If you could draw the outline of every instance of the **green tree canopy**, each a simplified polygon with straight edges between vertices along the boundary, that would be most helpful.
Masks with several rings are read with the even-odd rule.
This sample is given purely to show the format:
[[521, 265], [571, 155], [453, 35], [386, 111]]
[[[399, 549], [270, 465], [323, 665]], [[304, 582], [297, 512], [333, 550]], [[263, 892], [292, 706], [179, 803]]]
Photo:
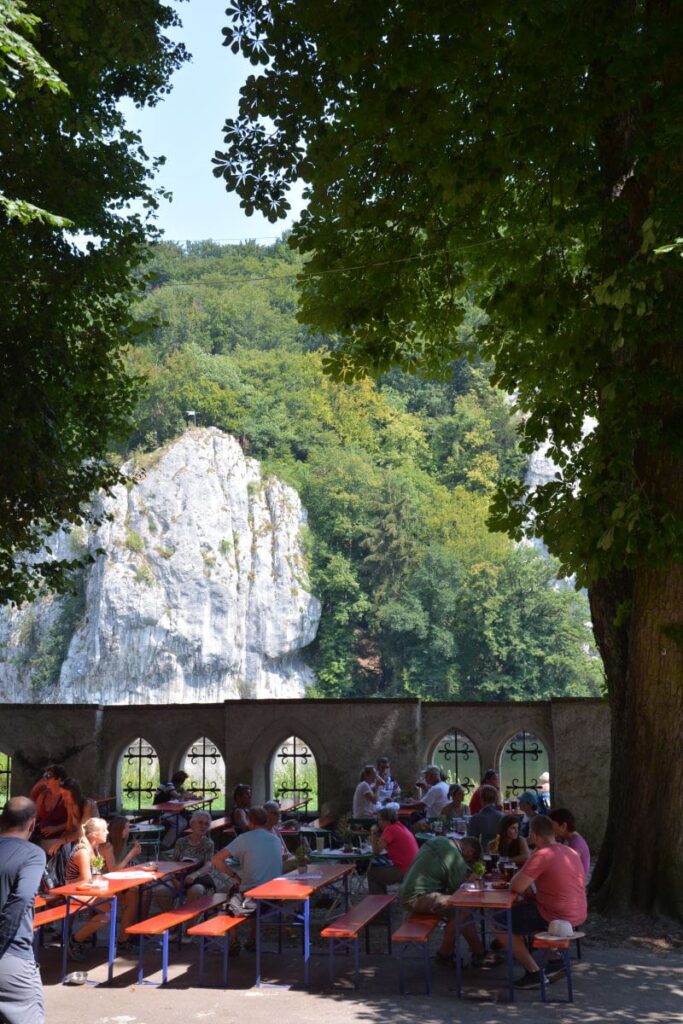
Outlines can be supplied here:
[[[153, 164], [147, 158], [138, 135], [127, 129], [118, 102], [127, 97], [139, 105], [154, 103], [168, 88], [169, 76], [186, 54], [163, 33], [178, 20], [170, 6], [155, 0], [73, 2], [69, 0], [32, 0], [30, 14], [22, 4], [3, 4], [0, 14], [4, 87], [0, 100], [0, 131], [3, 141], [0, 194], [13, 199], [0, 208], [0, 422], [4, 456], [0, 469], [0, 599], [22, 600], [45, 581], [62, 586], [69, 566], [38, 555], [45, 536], [65, 521], [83, 519], [92, 491], [118, 480], [118, 466], [108, 457], [112, 436], [126, 431], [135, 396], [121, 353], [132, 335], [131, 299], [135, 291], [132, 275], [146, 242], [146, 217], [158, 203], [150, 186]], [[128, 203], [140, 202], [146, 214], [130, 214]], [[53, 216], [34, 216], [35, 211], [50, 211]], [[69, 222], [71, 235], [59, 226]]]
[[[295, 324], [296, 290], [291, 271], [302, 265], [299, 257], [280, 245], [262, 249], [201, 243], [187, 247], [155, 245], [150, 270], [154, 278], [137, 310], [145, 318], [153, 309], [159, 327], [131, 351], [131, 362], [148, 386], [137, 408], [133, 448], [153, 449], [185, 430], [187, 409], [193, 409], [202, 425], [215, 425], [236, 435], [246, 451], [297, 488], [308, 513], [308, 547], [312, 587], [324, 606], [319, 631], [311, 653], [321, 696], [414, 695], [477, 699], [487, 694], [512, 698], [596, 694], [601, 680], [600, 662], [588, 645], [586, 598], [553, 586], [555, 567], [533, 552], [519, 553], [508, 540], [487, 530], [488, 496], [505, 474], [522, 475], [525, 467], [504, 396], [491, 386], [482, 360], [457, 360], [439, 380], [425, 381], [394, 370], [376, 382], [367, 377], [344, 385], [322, 371], [328, 347], [310, 352], [312, 338]], [[239, 344], [226, 343], [235, 335], [222, 310], [245, 309]], [[477, 608], [467, 595], [486, 581], [487, 604]], [[186, 313], [195, 306], [201, 309], [196, 319]]]
[[[225, 41], [262, 69], [243, 86], [239, 117], [226, 123], [226, 152], [215, 155], [215, 170], [241, 197], [246, 213], [258, 208], [274, 220], [286, 213], [288, 185], [301, 177], [307, 205], [292, 233], [293, 244], [308, 258], [302, 277], [302, 319], [320, 331], [340, 331], [345, 343], [329, 356], [328, 366], [341, 380], [394, 365], [438, 367], [462, 350], [458, 326], [470, 299], [486, 314], [475, 336], [484, 356], [494, 361], [494, 379], [524, 411], [523, 442], [528, 451], [545, 442], [560, 471], [556, 479], [529, 493], [516, 481], [500, 488], [493, 520], [519, 537], [525, 528], [541, 533], [562, 564], [589, 586], [594, 626], [607, 671], [613, 722], [611, 803], [606, 842], [593, 879], [605, 906], [683, 911], [683, 824], [669, 813], [680, 801], [683, 767], [662, 780], [658, 756], [679, 745], [683, 721], [683, 495], [681, 490], [683, 402], [683, 269], [676, 254], [655, 250], [681, 234], [683, 200], [680, 185], [683, 121], [682, 6], [661, 0], [599, 0], [588, 8], [575, 0], [477, 4], [448, 0], [373, 4], [268, 0], [233, 0]], [[647, 806], [655, 839], [646, 870], [634, 851], [615, 857], [615, 842]], [[597, 424], [584, 436], [588, 416]]]

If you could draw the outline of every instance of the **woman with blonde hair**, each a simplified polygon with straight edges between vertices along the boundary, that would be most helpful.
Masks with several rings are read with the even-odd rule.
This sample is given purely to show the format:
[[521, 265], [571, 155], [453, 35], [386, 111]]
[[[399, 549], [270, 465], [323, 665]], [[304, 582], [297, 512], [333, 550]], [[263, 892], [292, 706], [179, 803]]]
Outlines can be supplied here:
[[[80, 838], [74, 847], [66, 864], [65, 873], [66, 884], [91, 882], [95, 865], [95, 858], [99, 856], [99, 848], [106, 843], [108, 831], [106, 820], [99, 818], [89, 818], [83, 825]], [[69, 952], [72, 959], [81, 961], [85, 959], [86, 951], [84, 944], [95, 932], [109, 923], [110, 917], [108, 910], [96, 911], [91, 918], [72, 934], [69, 944]]]

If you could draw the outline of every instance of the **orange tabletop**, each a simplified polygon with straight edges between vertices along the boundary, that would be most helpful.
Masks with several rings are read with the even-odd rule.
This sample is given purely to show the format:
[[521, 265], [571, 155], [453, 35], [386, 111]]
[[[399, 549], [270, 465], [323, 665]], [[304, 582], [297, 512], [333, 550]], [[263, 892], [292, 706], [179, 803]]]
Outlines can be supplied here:
[[354, 869], [354, 864], [329, 864], [320, 865], [316, 864], [304, 874], [293, 872], [285, 876], [277, 877], [271, 881], [251, 889], [244, 894], [253, 899], [278, 900], [307, 900], [310, 896], [326, 886], [352, 873]]
[[458, 889], [448, 900], [449, 904], [457, 907], [468, 908], [493, 909], [509, 909], [517, 901], [517, 894], [509, 890], [468, 890]]
[[[133, 866], [121, 869], [115, 872], [116, 878], [110, 878], [107, 874], [98, 876], [106, 881], [106, 886], [91, 886], [81, 882], [71, 883], [51, 890], [51, 895], [60, 895], [85, 899], [106, 899], [129, 889], [145, 885], [151, 882], [162, 879], [169, 875], [176, 874], [191, 870], [198, 866], [198, 862], [166, 862], [162, 861], [157, 863], [155, 870], [145, 870], [140, 866]], [[125, 875], [129, 877], [119, 877]]]
[[140, 808], [141, 812], [148, 813], [159, 811], [163, 813], [180, 814], [186, 809], [203, 806], [207, 804], [211, 804], [215, 798], [214, 796], [206, 798], [191, 798], [181, 801], [170, 801], [156, 804], [148, 808]]
[[305, 807], [308, 801], [306, 800], [284, 799], [279, 801], [278, 801], [281, 813], [288, 813], [296, 810], [300, 808]]

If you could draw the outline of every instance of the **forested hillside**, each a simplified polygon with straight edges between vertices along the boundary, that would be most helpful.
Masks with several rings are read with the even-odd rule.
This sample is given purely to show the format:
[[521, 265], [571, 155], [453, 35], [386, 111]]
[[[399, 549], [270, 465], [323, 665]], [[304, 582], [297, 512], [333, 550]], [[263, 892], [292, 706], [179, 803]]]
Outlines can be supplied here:
[[321, 696], [419, 696], [440, 699], [527, 699], [597, 694], [603, 671], [591, 648], [586, 598], [568, 589], [552, 588], [554, 566], [528, 547], [517, 547], [486, 529], [488, 499], [497, 480], [525, 472], [505, 398], [488, 384], [487, 369], [476, 359], [454, 363], [447, 381], [423, 381], [394, 372], [379, 380], [345, 386], [333, 383], [323, 372], [324, 353], [334, 340], [312, 336], [295, 320], [297, 258], [285, 244], [224, 246], [208, 242], [182, 247], [167, 243], [156, 247], [150, 266], [155, 276], [139, 309], [140, 318], [155, 317], [158, 325], [130, 354], [134, 367], [147, 381], [130, 447], [144, 455], [186, 429], [186, 410], [196, 410], [198, 424], [214, 425], [236, 436], [245, 451], [298, 490], [309, 513], [310, 577], [323, 608], [318, 637], [309, 652]]

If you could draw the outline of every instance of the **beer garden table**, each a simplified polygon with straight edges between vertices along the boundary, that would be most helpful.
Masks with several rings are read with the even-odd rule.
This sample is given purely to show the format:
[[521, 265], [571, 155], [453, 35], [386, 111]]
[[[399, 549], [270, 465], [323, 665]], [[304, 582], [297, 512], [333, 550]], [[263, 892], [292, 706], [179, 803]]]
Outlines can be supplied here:
[[[304, 909], [296, 914], [296, 918], [303, 931], [304, 984], [308, 989], [310, 982], [310, 897], [326, 887], [334, 887], [337, 882], [343, 882], [345, 909], [348, 910], [348, 880], [355, 867], [351, 864], [332, 864], [310, 865], [305, 873], [294, 872], [248, 890], [244, 895], [256, 901], [256, 987], [261, 986], [261, 922], [274, 916], [281, 924], [282, 904], [288, 902], [301, 903]], [[264, 913], [262, 907], [266, 908]]]
[[476, 910], [506, 910], [507, 922], [507, 958], [509, 995], [510, 1001], [514, 1001], [514, 989], [512, 939], [512, 927], [511, 910], [517, 898], [516, 894], [509, 889], [465, 889], [461, 888], [450, 897], [448, 903], [455, 907], [455, 932], [456, 994], [460, 999], [462, 987], [462, 968], [459, 945], [461, 931], [460, 914], [463, 909]]
[[63, 984], [67, 973], [68, 937], [71, 923], [69, 910], [74, 903], [81, 909], [90, 909], [99, 908], [101, 904], [110, 903], [110, 910], [108, 948], [108, 981], [112, 982], [116, 943], [118, 896], [127, 891], [165, 882], [195, 868], [197, 862], [159, 862], [153, 870], [140, 867], [129, 867], [96, 877], [96, 881], [92, 883], [74, 882], [51, 890], [51, 895], [62, 896], [66, 899], [67, 910], [63, 926], [62, 961], [62, 973], [61, 980]]

